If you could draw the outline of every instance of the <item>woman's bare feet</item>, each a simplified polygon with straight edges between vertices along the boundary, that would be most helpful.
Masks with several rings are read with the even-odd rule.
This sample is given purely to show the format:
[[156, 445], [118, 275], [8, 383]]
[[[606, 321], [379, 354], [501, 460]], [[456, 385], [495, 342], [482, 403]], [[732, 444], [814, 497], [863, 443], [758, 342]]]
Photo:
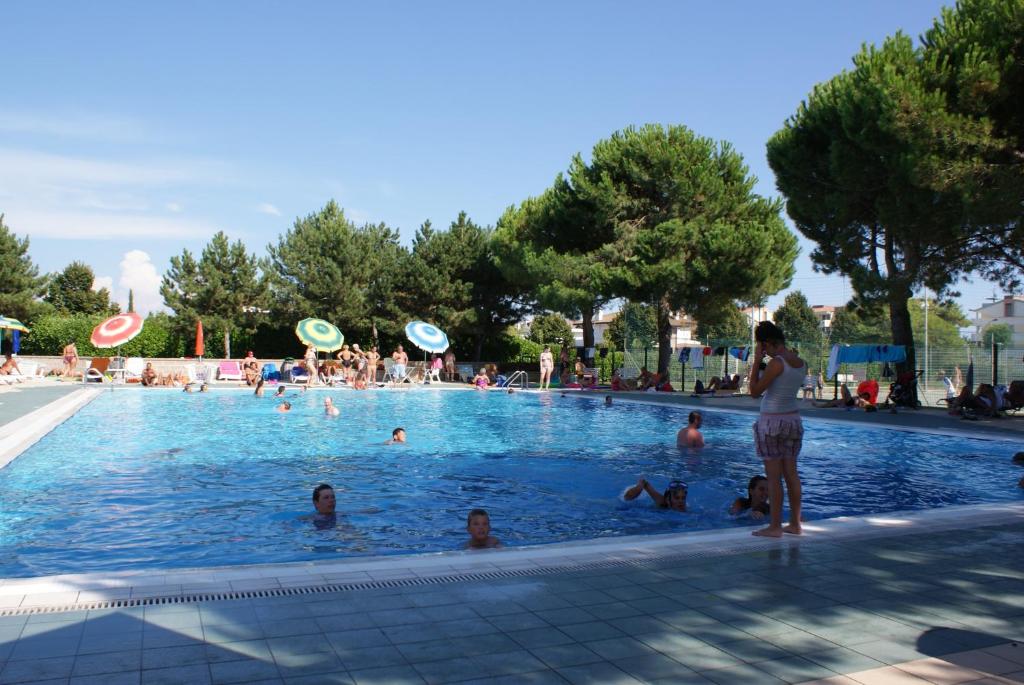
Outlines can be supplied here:
[[768, 527], [751, 532], [753, 536], [780, 538], [783, 534], [783, 528], [768, 526]]
[[802, 535], [802, 528], [800, 523], [790, 523], [782, 528], [783, 532], [790, 534], [798, 535]]

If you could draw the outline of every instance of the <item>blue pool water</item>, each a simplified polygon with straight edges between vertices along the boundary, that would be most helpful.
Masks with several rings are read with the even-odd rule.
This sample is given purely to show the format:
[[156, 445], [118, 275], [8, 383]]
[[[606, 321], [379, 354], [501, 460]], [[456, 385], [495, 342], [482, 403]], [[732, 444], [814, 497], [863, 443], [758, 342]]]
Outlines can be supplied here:
[[[761, 466], [753, 452], [750, 415], [708, 411], [703, 429], [708, 445], [702, 452], [680, 451], [673, 442], [688, 410], [617, 402], [610, 408], [589, 399], [551, 395], [438, 391], [418, 388], [407, 392], [291, 391], [292, 413], [277, 414], [275, 400], [232, 390], [198, 394], [140, 390], [105, 393], [0, 471], [0, 577], [121, 569], [261, 563], [458, 549], [465, 539], [465, 514], [478, 505], [490, 510], [494, 534], [510, 545], [750, 525], [750, 519], [729, 517], [727, 508]], [[808, 421], [801, 463], [806, 519], [1021, 499], [1009, 444]], [[660, 488], [674, 477], [690, 482], [689, 514], [655, 510], [646, 498], [626, 504], [619, 495], [642, 474]], [[321, 529], [312, 520], [311, 490], [323, 480], [336, 486], [339, 514], [336, 525]], [[327, 419], [320, 407], [327, 392], [331, 392], [343, 414]], [[394, 426], [408, 429], [408, 445], [384, 446]]]

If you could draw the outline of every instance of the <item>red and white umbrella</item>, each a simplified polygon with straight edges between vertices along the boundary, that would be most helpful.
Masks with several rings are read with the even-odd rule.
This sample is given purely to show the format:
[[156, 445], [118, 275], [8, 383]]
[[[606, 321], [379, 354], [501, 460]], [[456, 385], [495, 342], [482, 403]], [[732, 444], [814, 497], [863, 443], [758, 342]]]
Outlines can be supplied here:
[[143, 319], [137, 314], [132, 312], [112, 316], [101, 323], [93, 330], [90, 340], [93, 345], [98, 348], [107, 348], [118, 347], [130, 341], [140, 333], [143, 327]]

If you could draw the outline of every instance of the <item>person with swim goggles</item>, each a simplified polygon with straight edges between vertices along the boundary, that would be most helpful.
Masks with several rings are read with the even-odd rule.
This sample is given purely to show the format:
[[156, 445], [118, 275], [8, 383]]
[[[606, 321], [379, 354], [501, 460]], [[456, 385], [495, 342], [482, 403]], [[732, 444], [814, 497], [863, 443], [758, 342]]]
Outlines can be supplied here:
[[646, 492], [658, 508], [666, 508], [681, 512], [687, 511], [686, 500], [689, 486], [682, 480], [672, 480], [663, 494], [659, 492], [642, 476], [636, 484], [623, 493], [623, 500], [630, 501], [636, 499], [642, 492]]

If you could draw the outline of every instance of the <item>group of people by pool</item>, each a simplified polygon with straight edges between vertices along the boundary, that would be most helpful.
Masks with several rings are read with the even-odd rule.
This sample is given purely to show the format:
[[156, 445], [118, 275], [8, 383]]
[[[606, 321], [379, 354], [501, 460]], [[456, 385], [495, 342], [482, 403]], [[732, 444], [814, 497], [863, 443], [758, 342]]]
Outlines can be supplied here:
[[[801, 516], [802, 487], [797, 468], [797, 460], [802, 447], [804, 431], [797, 401], [798, 392], [804, 384], [808, 366], [795, 350], [787, 349], [783, 331], [773, 323], [765, 321], [759, 324], [755, 331], [756, 344], [747, 380], [750, 396], [761, 399], [759, 416], [753, 425], [755, 449], [765, 468], [765, 475], [756, 475], [748, 481], [747, 496], [736, 498], [729, 510], [734, 514], [748, 513], [757, 521], [769, 517], [768, 526], [752, 532], [756, 536], [781, 537], [784, 533], [798, 534], [802, 533]], [[681, 480], [672, 480], [665, 491], [658, 491], [643, 477], [623, 494], [625, 500], [634, 500], [645, 491], [657, 507], [686, 511], [687, 484]], [[687, 426], [677, 434], [677, 446], [700, 449], [705, 445], [700, 429], [702, 418], [700, 412], [690, 412]], [[735, 377], [716, 382], [712, 391], [739, 388], [742, 380]], [[783, 481], [789, 504], [789, 521], [783, 526]]]
[[[766, 360], [752, 365], [747, 382], [752, 397], [761, 397], [760, 413], [753, 425], [756, 454], [763, 462], [765, 474], [756, 474], [748, 480], [746, 496], [735, 498], [729, 509], [732, 515], [748, 515], [755, 520], [768, 519], [768, 525], [752, 533], [759, 536], [780, 537], [785, 533], [801, 534], [801, 484], [797, 468], [797, 460], [802, 447], [803, 427], [797, 404], [797, 396], [805, 377], [807, 365], [794, 351], [787, 349], [783, 332], [772, 322], [761, 322], [755, 332], [756, 345], [753, 359]], [[623, 492], [622, 500], [633, 501], [645, 492], [657, 508], [687, 512], [688, 483], [680, 479], [671, 480], [666, 489], [660, 490], [642, 476], [636, 483]], [[490, 534], [490, 517], [485, 509], [472, 509], [467, 518], [468, 548], [500, 547], [500, 542]], [[687, 425], [677, 433], [677, 447], [700, 450], [705, 444], [701, 428], [703, 417], [699, 411], [689, 413]], [[334, 515], [336, 503], [333, 488], [323, 482], [313, 491], [313, 501], [318, 516]], [[387, 444], [406, 443], [405, 429], [396, 428]], [[339, 411], [330, 397], [324, 399], [324, 411], [326, 416], [337, 416]], [[789, 521], [783, 525], [783, 481], [789, 504]], [[285, 401], [277, 410], [290, 411], [290, 404]], [[263, 395], [259, 386], [255, 394]], [[284, 395], [281, 387], [276, 395]]]

